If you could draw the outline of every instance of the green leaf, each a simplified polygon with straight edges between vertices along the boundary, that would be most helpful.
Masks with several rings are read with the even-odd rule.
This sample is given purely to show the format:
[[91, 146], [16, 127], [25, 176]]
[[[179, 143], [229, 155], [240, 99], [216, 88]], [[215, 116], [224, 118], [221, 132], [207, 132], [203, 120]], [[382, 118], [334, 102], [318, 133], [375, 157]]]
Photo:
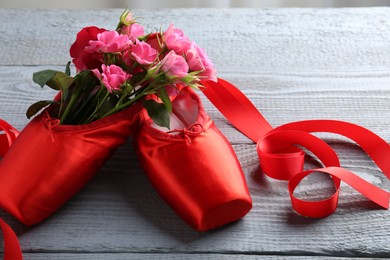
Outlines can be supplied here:
[[[53, 78], [55, 74], [59, 72], [60, 71], [48, 70], [44, 70], [42, 71], [38, 71], [40, 72], [33, 73], [33, 81], [38, 84], [42, 87], [44, 87], [47, 83], [47, 82]], [[55, 89], [58, 90], [60, 89]]]
[[170, 124], [170, 120], [169, 113], [165, 105], [161, 103], [159, 103], [153, 100], [143, 100], [143, 105], [146, 109], [148, 113], [148, 114], [157, 125], [168, 128], [169, 130]]
[[76, 83], [76, 87], [79, 89], [85, 88], [86, 86], [90, 86], [95, 87], [98, 82], [97, 78], [95, 77], [91, 71], [87, 70], [77, 74], [74, 79], [74, 80]]
[[71, 86], [73, 82], [73, 78], [62, 72], [58, 72], [45, 84], [47, 85], [53, 89], [58, 90], [63, 90], [67, 89]]
[[43, 87], [46, 85], [55, 90], [61, 90], [66, 89], [70, 87], [73, 81], [73, 78], [62, 72], [53, 70], [42, 70], [44, 71], [40, 71], [33, 74], [33, 81]]
[[165, 88], [163, 87], [158, 90], [158, 95], [159, 97], [162, 101], [166, 108], [169, 114], [170, 113], [172, 112], [172, 103], [167, 93]]
[[39, 101], [31, 105], [28, 109], [26, 113], [27, 118], [29, 119], [36, 114], [42, 109], [51, 104], [55, 103], [55, 101], [45, 100], [43, 101]]
[[66, 66], [65, 73], [68, 77], [69, 76], [71, 75], [70, 65], [71, 63], [69, 60]]

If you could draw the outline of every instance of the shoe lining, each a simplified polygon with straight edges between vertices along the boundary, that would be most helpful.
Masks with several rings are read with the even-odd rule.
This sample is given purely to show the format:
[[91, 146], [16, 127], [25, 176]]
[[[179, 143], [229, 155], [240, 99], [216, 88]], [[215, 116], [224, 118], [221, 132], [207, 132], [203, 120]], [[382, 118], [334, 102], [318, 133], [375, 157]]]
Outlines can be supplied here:
[[174, 129], [183, 129], [193, 124], [197, 121], [199, 112], [198, 102], [191, 97], [188, 93], [181, 91], [172, 103], [172, 112], [170, 115], [170, 128], [162, 127], [152, 122], [152, 127], [164, 132], [167, 132]]

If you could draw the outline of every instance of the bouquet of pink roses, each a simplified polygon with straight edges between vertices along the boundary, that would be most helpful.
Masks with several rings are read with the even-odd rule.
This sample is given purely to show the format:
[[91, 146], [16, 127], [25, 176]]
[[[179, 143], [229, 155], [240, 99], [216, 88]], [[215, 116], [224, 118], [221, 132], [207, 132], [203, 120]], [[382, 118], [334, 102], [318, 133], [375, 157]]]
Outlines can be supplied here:
[[45, 106], [50, 105], [54, 107], [52, 115], [59, 119], [61, 124], [86, 124], [113, 114], [130, 106], [147, 95], [155, 94], [159, 99], [148, 98], [142, 102], [149, 114], [158, 125], [169, 127], [169, 113], [173, 112], [170, 96], [183, 85], [197, 88], [201, 80], [216, 80], [216, 72], [205, 51], [187, 37], [182, 31], [171, 24], [165, 32], [154, 33], [145, 35], [143, 26], [138, 24], [130, 11], [126, 10], [120, 17], [120, 21], [116, 29], [112, 31], [92, 26], [82, 29], [78, 34], [75, 42], [70, 49], [70, 53], [78, 73], [75, 77], [71, 77], [68, 63], [65, 73], [51, 70], [45, 70], [34, 74], [33, 80], [42, 86], [46, 85], [61, 92], [60, 98], [55, 101], [40, 101], [32, 105], [26, 113], [29, 118]]

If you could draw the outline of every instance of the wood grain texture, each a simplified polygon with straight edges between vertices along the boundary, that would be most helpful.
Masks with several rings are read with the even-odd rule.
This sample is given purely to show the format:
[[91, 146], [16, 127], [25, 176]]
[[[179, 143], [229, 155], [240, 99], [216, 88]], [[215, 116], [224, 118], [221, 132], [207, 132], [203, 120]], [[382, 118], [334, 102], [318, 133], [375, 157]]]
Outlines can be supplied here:
[[[195, 232], [182, 222], [158, 196], [140, 168], [130, 141], [118, 150], [90, 183], [61, 209], [43, 223], [31, 228], [25, 227], [4, 212], [0, 213], [18, 233], [26, 259], [281, 259], [311, 259], [315, 256], [333, 257], [337, 259], [344, 257], [390, 257], [389, 234], [389, 211], [379, 209], [348, 186], [342, 185], [339, 207], [335, 215], [319, 220], [303, 218], [292, 211], [286, 183], [269, 179], [261, 174], [254, 144], [230, 125], [216, 109], [202, 96], [206, 110], [233, 145], [244, 171], [254, 203], [252, 211], [242, 220], [214, 231], [203, 233]], [[390, 9], [386, 8], [357, 9], [293, 9], [259, 10], [251, 9], [217, 10], [140, 10], [135, 13], [150, 30], [156, 30], [172, 21], [205, 48], [217, 66], [219, 75], [239, 87], [274, 126], [297, 120], [319, 118], [344, 120], [366, 126], [390, 142]], [[29, 105], [37, 100], [53, 98], [54, 92], [48, 89], [42, 89], [31, 81], [33, 71], [50, 68], [62, 70], [68, 58], [68, 48], [81, 28], [90, 24], [112, 29], [121, 10], [0, 10], [0, 116], [21, 130], [28, 122], [24, 114]], [[389, 190], [390, 183], [362, 151], [349, 141], [333, 135], [323, 135], [339, 154], [343, 165], [376, 185]], [[329, 195], [331, 188], [328, 180], [322, 176], [315, 176], [300, 184], [299, 193], [303, 197], [320, 198]], [[307, 166], [316, 165], [315, 160], [308, 160]]]
[[[167, 28], [170, 22], [183, 29], [189, 36], [207, 50], [210, 56], [216, 64], [219, 72], [228, 72], [240, 74], [256, 74], [260, 72], [313, 71], [326, 71], [337, 74], [341, 69], [362, 71], [385, 70], [390, 66], [390, 61], [385, 58], [390, 51], [388, 29], [390, 25], [389, 8], [363, 8], [359, 9], [200, 9], [136, 10], [136, 15], [149, 32]], [[110, 29], [114, 29], [122, 10], [115, 9], [101, 10], [34, 10], [2, 9], [0, 13], [0, 41], [2, 45], [0, 52], [0, 65], [64, 65], [69, 58], [68, 50], [78, 31], [83, 27], [93, 25]], [[21, 52], [21, 47], [27, 51]]]
[[[139, 260], [143, 259], [158, 260], [162, 259], [173, 260], [186, 260], [190, 259], [209, 260], [255, 260], [259, 259], [280, 260], [284, 260], [288, 259], [295, 260], [312, 260], [313, 256], [304, 257], [300, 256], [282, 256], [260, 255], [253, 255], [221, 254], [181, 254], [183, 253], [176, 254], [166, 253], [162, 254], [152, 253], [139, 254], [135, 253], [131, 253], [93, 254], [94, 253], [86, 254], [60, 254], [62, 255], [54, 254], [44, 254], [36, 253], [34, 254], [28, 253], [24, 255], [26, 259], [35, 260], [81, 260], [87, 260], [91, 259], [96, 260], [107, 260], [111, 259], [116, 260]], [[339, 257], [332, 257], [331, 260], [345, 260], [345, 258]], [[324, 257], [316, 257], [316, 259], [322, 260], [330, 258]], [[356, 260], [362, 258], [347, 258], [350, 260]]]

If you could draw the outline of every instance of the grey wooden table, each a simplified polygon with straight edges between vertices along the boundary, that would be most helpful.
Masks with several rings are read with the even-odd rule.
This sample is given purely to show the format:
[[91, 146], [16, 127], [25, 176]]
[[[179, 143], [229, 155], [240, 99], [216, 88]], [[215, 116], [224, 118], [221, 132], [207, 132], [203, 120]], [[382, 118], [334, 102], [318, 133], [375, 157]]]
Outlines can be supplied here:
[[[254, 204], [250, 213], [241, 221], [210, 232], [198, 233], [190, 228], [160, 199], [140, 168], [131, 145], [131, 140], [117, 151], [91, 182], [62, 208], [43, 223], [30, 228], [21, 224], [1, 210], [0, 215], [14, 228], [19, 236], [25, 259], [287, 259], [337, 258], [390, 257], [390, 211], [379, 209], [347, 185], [342, 185], [339, 207], [336, 214], [324, 219], [314, 220], [299, 216], [292, 210], [285, 182], [273, 180], [259, 174], [259, 164], [254, 144], [230, 125], [224, 117], [202, 96], [206, 110], [233, 145], [245, 173]], [[136, 10], [136, 14], [149, 32], [165, 28], [172, 22], [205, 48], [216, 65], [220, 77], [227, 79], [239, 87], [274, 126], [296, 120], [320, 118], [344, 120], [366, 126], [390, 142], [390, 8], [373, 8], [369, 9], [288, 9], [263, 10], [247, 9], [212, 10], [208, 9], [150, 10]], [[25, 111], [32, 102], [53, 97], [53, 91], [36, 86], [31, 80], [33, 72], [47, 68], [62, 69], [69, 59], [68, 50], [80, 28], [91, 25], [113, 29], [122, 10], [4, 10], [0, 11], [0, 116], [21, 130], [27, 123]], [[390, 190], [390, 183], [361, 150], [347, 140], [331, 135], [325, 137], [340, 155], [342, 165], [382, 188]], [[320, 177], [312, 178], [300, 185], [299, 192], [305, 196], [318, 197], [326, 195], [330, 188], [329, 181]]]

